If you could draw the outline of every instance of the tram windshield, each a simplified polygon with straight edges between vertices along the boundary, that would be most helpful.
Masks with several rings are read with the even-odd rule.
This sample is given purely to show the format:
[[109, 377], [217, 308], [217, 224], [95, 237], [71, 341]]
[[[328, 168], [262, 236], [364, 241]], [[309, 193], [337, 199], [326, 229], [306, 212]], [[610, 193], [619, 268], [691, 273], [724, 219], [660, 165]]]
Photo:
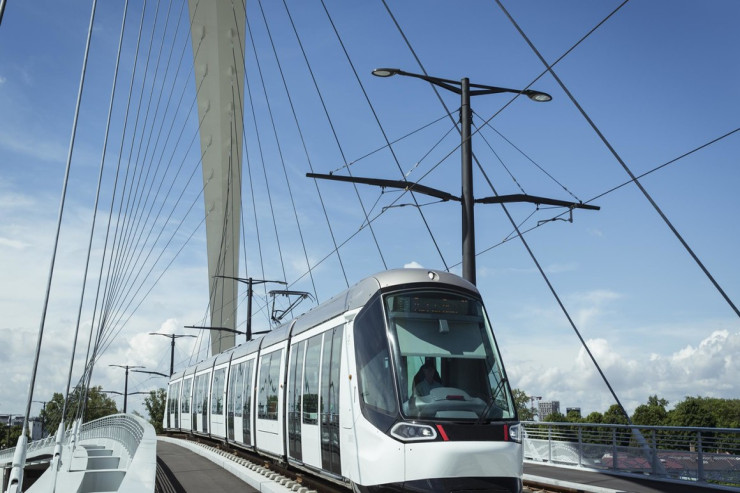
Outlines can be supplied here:
[[485, 420], [512, 419], [516, 416], [510, 391], [504, 376], [500, 358], [481, 302], [457, 293], [428, 291], [390, 294], [385, 297], [385, 308], [394, 355], [402, 414], [407, 418], [422, 419]]

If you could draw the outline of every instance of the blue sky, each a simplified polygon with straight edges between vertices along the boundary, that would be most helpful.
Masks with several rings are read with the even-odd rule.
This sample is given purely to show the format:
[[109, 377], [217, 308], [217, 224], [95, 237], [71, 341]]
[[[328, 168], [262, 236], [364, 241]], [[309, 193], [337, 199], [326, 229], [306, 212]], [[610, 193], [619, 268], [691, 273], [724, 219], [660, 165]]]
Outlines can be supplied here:
[[[628, 410], [657, 394], [674, 403], [688, 395], [739, 397], [740, 322], [635, 186], [626, 186], [595, 201], [602, 211], [575, 211], [573, 223], [551, 221], [525, 237]], [[9, 2], [0, 31], [0, 306], [1, 364], [8, 381], [0, 390], [0, 413], [22, 412], [46, 283], [90, 7], [86, 2]], [[731, 0], [710, 2], [633, 1], [628, 3], [555, 67], [556, 73], [634, 173], [641, 174], [737, 128], [740, 105], [731, 95], [740, 82], [736, 57], [740, 36], [734, 25], [740, 6]], [[513, 385], [529, 393], [589, 411], [606, 409], [612, 401], [520, 241], [514, 240], [478, 255], [478, 280]], [[122, 8], [118, 3], [102, 2], [98, 11], [45, 336], [36, 401], [62, 389], [71, 348]], [[388, 2], [429, 74], [506, 87], [525, 87], [543, 72], [543, 66], [494, 2]], [[738, 166], [740, 132], [643, 178], [642, 183], [734, 302], [740, 303]], [[546, 105], [519, 98], [492, 120], [491, 125], [584, 202], [628, 180], [626, 174], [551, 76], [545, 74], [532, 86], [554, 96]], [[197, 231], [104, 355], [93, 382], [113, 391], [123, 389], [123, 372], [107, 364], [143, 365], [164, 372], [169, 360], [167, 339], [145, 335], [151, 331], [184, 333], [182, 326], [201, 322], [207, 310], [207, 281], [201, 198], [177, 237]], [[332, 1], [326, 3], [385, 133], [392, 141], [445, 115], [429, 85], [409, 78], [378, 79], [369, 74], [375, 67], [398, 67], [413, 73], [421, 71], [379, 2], [348, 3]], [[288, 2], [348, 162], [386, 144], [319, 3]], [[322, 259], [332, 248], [314, 185], [301, 176], [309, 170], [256, 3], [249, 3], [248, 11], [310, 260]], [[399, 166], [413, 180], [457, 194], [460, 187], [457, 142], [446, 119], [394, 145], [398, 166], [387, 149], [353, 164], [354, 175], [399, 179]], [[264, 4], [315, 172], [328, 173], [344, 165], [281, 3]], [[525, 1], [503, 3], [548, 62], [558, 58], [620, 3]], [[389, 208], [373, 223], [388, 269], [410, 265], [444, 267], [414, 207]], [[267, 206], [254, 124], [248, 114], [245, 135], [256, 186], [257, 213], [245, 204], [248, 268], [255, 277], [282, 278], [273, 223]], [[305, 263], [271, 127], [260, 126], [262, 150], [276, 202], [277, 226], [288, 282], [305, 273]], [[480, 132], [528, 194], [566, 199], [571, 197], [490, 129]], [[354, 234], [364, 219], [356, 198], [347, 184], [319, 183], [335, 233], [340, 243]], [[459, 207], [448, 202], [422, 207], [448, 266], [460, 262]], [[350, 284], [385, 267], [366, 228], [341, 250]], [[498, 244], [513, 229], [498, 205], [476, 207], [477, 252]], [[500, 194], [521, 192], [485, 142], [477, 136], [472, 147]], [[347, 287], [335, 256], [315, 271], [316, 295], [323, 301]], [[188, 41], [181, 75], [172, 85], [172, 94], [184, 90], [185, 109], [193, 102], [192, 58]], [[258, 121], [266, 122], [265, 105], [250, 43], [246, 60]], [[504, 95], [474, 97], [475, 112], [486, 120], [510, 100]], [[377, 213], [399, 196], [362, 186], [363, 203]], [[133, 391], [149, 390], [163, 382], [140, 375], [130, 377]], [[175, 363], [182, 368], [191, 357], [192, 343], [179, 344]], [[476, 197], [493, 195], [480, 171], [476, 170]], [[256, 257], [255, 215], [261, 234], [265, 272]], [[511, 205], [517, 223], [534, 212], [531, 205]], [[556, 214], [542, 209], [526, 221], [525, 229]], [[113, 131], [120, 139], [122, 106], [117, 102]], [[176, 120], [191, 135], [195, 126], [182, 111]], [[187, 188], [186, 203], [198, 200], [199, 184]], [[441, 94], [453, 112], [460, 104], [455, 94]], [[107, 155], [110, 171], [117, 161], [118, 142]], [[83, 329], [90, 327], [90, 300], [83, 311]], [[314, 290], [306, 277], [293, 288]], [[130, 65], [122, 68], [121, 82], [130, 78]], [[123, 60], [132, 60], [133, 46], [127, 45]], [[194, 162], [191, 155], [181, 158], [189, 170]], [[426, 152], [441, 138], [440, 145], [425, 159]], [[132, 11], [140, 12], [141, 2], [131, 1]]]

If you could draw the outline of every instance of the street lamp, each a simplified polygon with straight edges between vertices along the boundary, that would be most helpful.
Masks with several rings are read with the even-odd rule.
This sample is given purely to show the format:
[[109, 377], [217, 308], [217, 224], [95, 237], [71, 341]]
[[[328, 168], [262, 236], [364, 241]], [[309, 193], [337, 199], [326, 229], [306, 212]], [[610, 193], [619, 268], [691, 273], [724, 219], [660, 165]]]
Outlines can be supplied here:
[[125, 381], [124, 394], [123, 392], [124, 398], [124, 406], [123, 410], [124, 414], [127, 412], [128, 380], [129, 370], [131, 369], [146, 368], [143, 366], [117, 365], [109, 365], [109, 367], [117, 367], [125, 369]]
[[380, 77], [387, 77], [398, 75], [419, 78], [457, 94], [461, 95], [460, 119], [461, 127], [461, 166], [462, 188], [461, 198], [462, 206], [462, 256], [463, 260], [462, 277], [476, 285], [474, 214], [474, 206], [471, 133], [472, 115], [470, 104], [470, 96], [498, 93], [507, 93], [522, 94], [537, 102], [549, 102], [552, 98], [549, 94], [532, 90], [520, 90], [475, 84], [470, 84], [468, 77], [458, 81], [405, 72], [399, 69], [387, 68], [380, 68], [373, 71], [373, 75]]
[[170, 377], [173, 374], [174, 362], [175, 338], [189, 337], [193, 338], [197, 336], [191, 335], [178, 335], [174, 334], [156, 333], [149, 333], [149, 335], [159, 335], [171, 338], [171, 349], [170, 372]]
[[436, 189], [405, 180], [393, 180], [309, 173], [306, 177], [367, 184], [383, 187], [392, 187], [433, 196], [443, 201], [454, 200], [462, 203], [462, 277], [472, 283], [476, 284], [474, 210], [474, 203], [496, 203], [525, 202], [575, 208], [598, 210], [599, 207], [576, 202], [571, 202], [524, 194], [500, 195], [474, 200], [473, 187], [471, 131], [472, 123], [472, 112], [470, 106], [470, 96], [500, 93], [522, 94], [537, 102], [546, 102], [553, 99], [549, 94], [529, 89], [521, 90], [470, 83], [468, 78], [464, 78], [459, 81], [406, 72], [395, 68], [379, 68], [372, 71], [373, 75], [380, 77], [387, 77], [398, 75], [421, 79], [455, 93], [461, 95], [460, 119], [461, 125], [461, 163], [462, 191], [459, 197], [444, 191]]

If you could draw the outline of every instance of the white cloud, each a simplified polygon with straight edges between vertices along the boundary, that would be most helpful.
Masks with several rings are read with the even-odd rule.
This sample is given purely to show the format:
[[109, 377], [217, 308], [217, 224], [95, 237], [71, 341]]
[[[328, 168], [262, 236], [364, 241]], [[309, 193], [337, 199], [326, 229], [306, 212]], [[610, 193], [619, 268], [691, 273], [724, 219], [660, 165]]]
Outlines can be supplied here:
[[0, 247], [4, 246], [18, 250], [25, 248], [27, 244], [21, 241], [9, 239], [9, 238], [0, 237]]
[[[674, 404], [691, 395], [731, 398], [737, 398], [740, 392], [737, 375], [740, 375], [740, 332], [732, 333], [726, 330], [717, 330], [699, 342], [696, 346], [690, 345], [671, 354], [662, 354], [653, 353], [643, 356], [626, 346], [616, 347], [605, 338], [590, 339], [585, 342], [628, 412], [633, 412], [636, 406], [645, 403], [650, 395], [656, 394]], [[507, 366], [514, 386], [523, 390], [530, 395], [541, 395], [547, 400], [559, 400], [562, 408], [580, 406], [585, 413], [596, 410], [603, 413], [614, 401], [585, 350], [581, 347], [574, 359], [571, 352], [553, 348], [549, 351], [539, 350], [535, 355], [538, 359], [526, 361], [514, 361]]]
[[415, 261], [412, 261], [403, 265], [404, 268], [423, 268], [423, 265], [422, 265]]

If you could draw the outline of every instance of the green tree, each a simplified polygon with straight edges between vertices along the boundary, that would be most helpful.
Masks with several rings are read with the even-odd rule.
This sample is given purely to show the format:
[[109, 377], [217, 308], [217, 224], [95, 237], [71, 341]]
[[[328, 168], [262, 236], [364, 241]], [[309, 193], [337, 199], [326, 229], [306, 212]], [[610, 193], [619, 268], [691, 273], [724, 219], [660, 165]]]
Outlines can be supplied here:
[[706, 399], [699, 397], [687, 397], [684, 401], [679, 402], [674, 409], [669, 412], [667, 418], [667, 423], [669, 426], [692, 427], [717, 427], [717, 420], [712, 411], [710, 399]]
[[[584, 442], [602, 444], [609, 443], [604, 437], [603, 432], [603, 428], [597, 427], [582, 427], [582, 438]], [[589, 423], [600, 424], [604, 422], [603, 414], [597, 411], [593, 411], [583, 419], [583, 423]]]
[[0, 449], [15, 447], [20, 436], [22, 430], [22, 426], [14, 426], [0, 425], [2, 427], [0, 441]]
[[701, 399], [702, 406], [714, 416], [716, 422], [716, 426], [722, 428], [740, 428], [740, 399], [705, 398]]
[[530, 397], [522, 390], [516, 388], [512, 390], [514, 401], [520, 421], [532, 421], [538, 412], [529, 407], [530, 403]]
[[543, 421], [548, 422], [569, 422], [568, 418], [566, 416], [559, 412], [554, 412], [544, 417]]
[[[87, 399], [86, 413], [83, 422], [91, 421], [106, 416], [117, 413], [118, 411], [114, 400], [103, 394], [101, 386], [89, 388]], [[52, 399], [48, 401], [45, 408], [41, 411], [40, 416], [44, 421], [46, 430], [51, 434], [55, 434], [60, 423], [64, 402], [64, 396], [60, 393], [54, 393]], [[69, 426], [76, 416], [81, 398], [81, 388], [77, 387], [71, 392], [69, 401], [66, 412], [65, 425]]]
[[668, 414], [665, 408], [668, 404], [667, 400], [660, 398], [656, 395], [648, 397], [648, 402], [637, 407], [632, 416], [633, 423], [637, 425], [658, 426], [664, 425]]
[[145, 398], [144, 403], [149, 415], [149, 421], [154, 428], [157, 434], [161, 434], [163, 431], [163, 423], [166, 407], [166, 391], [163, 387], [159, 389], [150, 391], [149, 395]]
[[614, 424], [628, 424], [628, 420], [627, 417], [620, 406], [617, 404], [612, 404], [609, 408], [603, 415], [603, 423]]

